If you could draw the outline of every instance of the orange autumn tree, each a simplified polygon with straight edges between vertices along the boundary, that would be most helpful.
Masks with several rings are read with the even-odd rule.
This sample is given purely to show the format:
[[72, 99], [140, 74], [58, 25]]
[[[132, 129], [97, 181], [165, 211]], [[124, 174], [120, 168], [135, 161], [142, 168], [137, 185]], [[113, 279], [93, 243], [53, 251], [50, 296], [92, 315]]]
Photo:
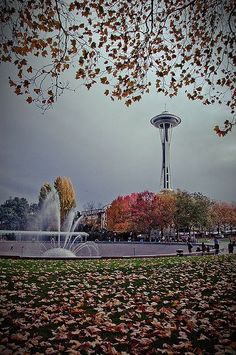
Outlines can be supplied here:
[[58, 193], [60, 202], [60, 210], [61, 226], [64, 223], [66, 218], [71, 210], [76, 207], [76, 196], [74, 188], [71, 181], [68, 177], [59, 177], [61, 176], [57, 177], [54, 183], [54, 186]]
[[176, 197], [174, 192], [168, 191], [163, 191], [163, 192], [156, 195], [155, 198], [155, 205], [154, 209], [155, 219], [157, 227], [161, 229], [162, 230], [165, 228], [169, 228], [174, 225], [174, 220], [176, 209]]
[[174, 220], [175, 204], [175, 199], [174, 194], [165, 193], [157, 195], [153, 192], [146, 191], [138, 193], [133, 193], [130, 195], [124, 196], [120, 196], [112, 202], [111, 206], [107, 211], [108, 229], [118, 232], [126, 232], [133, 231], [137, 233], [146, 233], [150, 234], [150, 231], [154, 228], [166, 228], [171, 226]]
[[155, 198], [156, 194], [148, 191], [143, 191], [145, 192], [138, 193], [135, 195], [135, 199], [131, 205], [130, 214], [131, 212], [132, 224], [133, 230], [138, 233], [147, 233], [149, 234], [152, 228], [156, 227], [156, 217], [154, 212], [155, 210]]
[[108, 208], [106, 212], [107, 216], [107, 226], [108, 230], [112, 230], [112, 231], [120, 233], [130, 231], [132, 230], [132, 222], [130, 212], [130, 208], [131, 200], [130, 196], [120, 196], [112, 202], [110, 207]]
[[222, 227], [224, 230], [226, 226], [236, 227], [236, 204], [234, 203], [232, 204], [220, 201], [221, 202], [217, 201], [212, 204], [211, 209], [211, 216], [212, 224], [213, 226], [217, 226], [219, 231]]
[[229, 204], [228, 217], [228, 226], [232, 229], [234, 227], [236, 227], [236, 203], [231, 203], [233, 204]]
[[[0, 40], [0, 62], [12, 63], [16, 70], [16, 77], [13, 73], [8, 80], [16, 95], [24, 95], [28, 103], [34, 102], [45, 109], [51, 106], [66, 89], [72, 89], [79, 84], [72, 85], [65, 73], [69, 70], [73, 71], [74, 78], [89, 89], [98, 82], [105, 86], [104, 94], [113, 99], [124, 100], [127, 106], [141, 99], [144, 94], [149, 92], [151, 85], [158, 91], [173, 98], [183, 87], [189, 100], [200, 100], [206, 105], [217, 103], [227, 105], [233, 114], [235, 110], [234, 82], [235, 50], [235, 0], [229, 0], [141, 0], [137, 1], [117, 0], [9, 0], [0, 2], [0, 19], [1, 23]], [[223, 135], [232, 129], [235, 122], [230, 118], [225, 121], [225, 128], [215, 127], [217, 134]]]
[[146, 191], [145, 192], [134, 194], [135, 198], [132, 203], [130, 211], [132, 222], [133, 230], [140, 233], [140, 232], [150, 234], [152, 229], [162, 229], [171, 227], [174, 222], [175, 206], [175, 197], [174, 193], [170, 192], [164, 192], [157, 194], [152, 192]]
[[133, 193], [129, 195], [125, 196], [120, 196], [113, 201], [107, 212], [108, 229], [117, 232], [127, 232], [132, 231], [140, 233], [149, 233], [151, 229], [155, 224], [153, 210], [154, 212], [154, 208], [155, 194], [151, 192], [146, 191], [139, 193]]

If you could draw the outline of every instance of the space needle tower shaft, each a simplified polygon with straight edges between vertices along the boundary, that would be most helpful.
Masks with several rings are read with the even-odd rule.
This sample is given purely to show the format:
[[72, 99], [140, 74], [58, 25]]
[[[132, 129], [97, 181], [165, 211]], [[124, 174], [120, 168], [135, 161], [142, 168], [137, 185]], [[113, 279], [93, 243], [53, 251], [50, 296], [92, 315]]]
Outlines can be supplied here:
[[180, 124], [181, 120], [178, 116], [171, 114], [167, 111], [164, 111], [163, 113], [156, 116], [152, 118], [150, 122], [154, 126], [159, 129], [160, 133], [162, 148], [162, 155], [161, 178], [161, 189], [167, 190], [172, 189], [171, 177], [170, 158], [170, 147], [172, 132], [172, 128]]

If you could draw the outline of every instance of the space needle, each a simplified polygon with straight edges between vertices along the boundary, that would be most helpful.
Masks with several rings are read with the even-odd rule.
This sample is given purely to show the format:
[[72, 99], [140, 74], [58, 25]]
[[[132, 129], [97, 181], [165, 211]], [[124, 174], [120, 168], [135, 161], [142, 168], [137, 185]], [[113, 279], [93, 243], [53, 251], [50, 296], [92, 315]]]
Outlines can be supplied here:
[[162, 148], [162, 157], [161, 180], [161, 190], [172, 190], [171, 180], [170, 157], [170, 145], [172, 133], [172, 128], [175, 127], [181, 123], [181, 119], [177, 116], [168, 112], [169, 111], [165, 111], [160, 114], [152, 118], [150, 122], [154, 126], [159, 129], [160, 133]]

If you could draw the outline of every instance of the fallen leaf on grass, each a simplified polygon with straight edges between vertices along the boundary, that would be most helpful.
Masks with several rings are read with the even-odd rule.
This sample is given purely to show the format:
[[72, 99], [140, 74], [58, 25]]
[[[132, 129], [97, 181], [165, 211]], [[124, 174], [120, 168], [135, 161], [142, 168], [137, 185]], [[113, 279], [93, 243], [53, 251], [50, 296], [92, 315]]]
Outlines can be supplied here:
[[199, 338], [196, 340], [209, 340], [209, 338], [203, 334], [201, 334]]

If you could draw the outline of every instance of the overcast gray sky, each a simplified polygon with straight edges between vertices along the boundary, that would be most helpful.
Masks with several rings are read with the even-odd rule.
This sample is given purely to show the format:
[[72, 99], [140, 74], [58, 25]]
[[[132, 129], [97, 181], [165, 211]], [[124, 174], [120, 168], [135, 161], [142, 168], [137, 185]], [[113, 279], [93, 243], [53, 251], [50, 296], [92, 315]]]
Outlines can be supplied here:
[[172, 100], [154, 92], [148, 94], [138, 103], [128, 108], [121, 102], [113, 102], [103, 94], [104, 87], [99, 86], [89, 91], [82, 88], [78, 94], [67, 92], [54, 107], [43, 115], [35, 106], [26, 104], [22, 97], [15, 96], [7, 85], [7, 66], [3, 65], [0, 71], [1, 118], [0, 123], [0, 158], [1, 162], [0, 183], [0, 204], [11, 196], [25, 197], [31, 202], [37, 202], [41, 185], [47, 181], [52, 183], [57, 176], [69, 176], [76, 190], [78, 209], [82, 209], [87, 202], [94, 201], [103, 205], [109, 203], [117, 196], [146, 190], [158, 192], [160, 188], [161, 154], [161, 147], [159, 133], [150, 123], [150, 119], [164, 110], [166, 105], [168, 111], [181, 117], [182, 123], [173, 130], [171, 146], [172, 187], [193, 192], [201, 192], [211, 198], [226, 201], [236, 201], [235, 179], [236, 175], [236, 129], [224, 138], [217, 137], [213, 131], [213, 127], [230, 117], [227, 110], [217, 105], [204, 106], [199, 102], [188, 101], [182, 93]]

